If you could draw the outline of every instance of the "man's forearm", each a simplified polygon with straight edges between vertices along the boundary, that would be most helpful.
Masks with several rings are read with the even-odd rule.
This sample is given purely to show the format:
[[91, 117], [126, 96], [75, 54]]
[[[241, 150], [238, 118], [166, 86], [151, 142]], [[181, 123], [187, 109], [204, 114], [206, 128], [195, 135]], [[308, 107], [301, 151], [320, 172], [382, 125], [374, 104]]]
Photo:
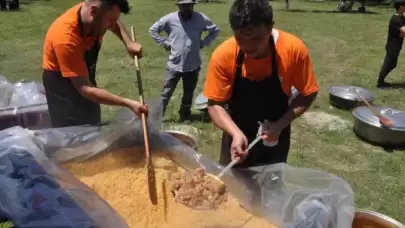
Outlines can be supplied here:
[[129, 99], [118, 96], [111, 93], [103, 89], [102, 89], [95, 87], [86, 87], [88, 88], [81, 90], [81, 95], [94, 102], [107, 105], [112, 105], [124, 107], [129, 107]]
[[214, 27], [214, 28], [210, 30], [208, 35], [204, 38], [202, 42], [204, 47], [207, 46], [208, 46], [216, 39], [219, 34], [220, 31], [218, 27]]
[[124, 44], [126, 47], [132, 40], [132, 39], [129, 34], [125, 28], [125, 27], [121, 21], [119, 19], [116, 24], [117, 25], [111, 30]]
[[224, 131], [233, 137], [235, 135], [241, 133], [241, 131], [238, 126], [237, 126], [223, 107], [219, 105], [213, 105], [208, 107], [208, 110], [211, 118], [214, 124], [220, 129]]
[[303, 114], [312, 104], [315, 100], [317, 96], [318, 92], [316, 92], [312, 94], [307, 96], [297, 95], [299, 96], [295, 97], [291, 103], [290, 107], [288, 110], [279, 120], [282, 124], [284, 128], [291, 124], [292, 121]]

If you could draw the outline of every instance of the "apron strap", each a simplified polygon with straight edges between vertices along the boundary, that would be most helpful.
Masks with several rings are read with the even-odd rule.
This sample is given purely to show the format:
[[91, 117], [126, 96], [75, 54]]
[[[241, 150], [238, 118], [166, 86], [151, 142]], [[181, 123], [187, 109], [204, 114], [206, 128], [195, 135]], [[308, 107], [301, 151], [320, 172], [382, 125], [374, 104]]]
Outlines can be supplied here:
[[272, 54], [272, 77], [276, 77], [279, 82], [280, 82], [279, 76], [278, 73], [278, 69], [277, 60], [278, 54], [276, 49], [273, 35], [270, 35], [270, 46]]
[[242, 76], [242, 69], [244, 58], [244, 52], [240, 50], [239, 50], [236, 61], [236, 68], [234, 80], [238, 79], [237, 78]]

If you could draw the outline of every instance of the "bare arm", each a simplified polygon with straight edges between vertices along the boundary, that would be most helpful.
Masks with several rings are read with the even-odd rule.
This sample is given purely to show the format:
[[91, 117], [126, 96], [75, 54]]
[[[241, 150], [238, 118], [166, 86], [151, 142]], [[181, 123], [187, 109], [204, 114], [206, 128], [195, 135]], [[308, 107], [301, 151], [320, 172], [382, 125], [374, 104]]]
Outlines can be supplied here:
[[119, 19], [116, 24], [112, 29], [111, 27], [111, 31], [123, 42], [126, 47], [132, 42], [132, 40], [128, 32], [123, 24]]
[[88, 78], [89, 77], [85, 77], [79, 76], [80, 77], [76, 77], [70, 78], [70, 80], [76, 89], [81, 95], [94, 102], [102, 104], [111, 105], [121, 106], [126, 107], [130, 107], [131, 100], [113, 94], [103, 89], [95, 87], [91, 84]]
[[299, 95], [293, 99], [287, 112], [283, 115], [279, 121], [282, 127], [286, 127], [295, 119], [303, 114], [312, 104], [315, 100], [317, 96], [319, 88], [316, 78], [312, 62], [307, 48], [302, 42], [301, 45], [296, 47], [295, 52], [294, 71], [293, 86], [296, 87], [299, 92]]
[[224, 131], [233, 137], [235, 135], [239, 134], [243, 134], [237, 125], [236, 125], [227, 112], [224, 107], [225, 103], [223, 102], [217, 102], [210, 100], [208, 102], [208, 111], [213, 122], [218, 128]]
[[156, 22], [150, 27], [149, 32], [152, 37], [155, 41], [156, 43], [163, 47], [167, 50], [170, 49], [170, 44], [161, 34], [165, 29], [167, 21], [167, 16], [163, 17]]
[[127, 50], [131, 57], [132, 56], [137, 55], [139, 58], [142, 57], [142, 45], [136, 42], [132, 41], [132, 39], [129, 35], [123, 24], [119, 21], [118, 20], [116, 24], [114, 27], [110, 29], [124, 44]]
[[295, 97], [291, 103], [290, 107], [287, 112], [283, 115], [279, 121], [283, 128], [287, 127], [290, 123], [298, 117], [302, 115], [312, 104], [315, 100], [317, 96], [318, 92], [313, 93], [307, 96], [297, 95], [299, 96]]
[[208, 35], [203, 39], [202, 43], [202, 47], [209, 46], [216, 38], [219, 35], [220, 31], [219, 27], [211, 21], [211, 19], [206, 16], [207, 15], [202, 14], [204, 21], [204, 31], [208, 31]]

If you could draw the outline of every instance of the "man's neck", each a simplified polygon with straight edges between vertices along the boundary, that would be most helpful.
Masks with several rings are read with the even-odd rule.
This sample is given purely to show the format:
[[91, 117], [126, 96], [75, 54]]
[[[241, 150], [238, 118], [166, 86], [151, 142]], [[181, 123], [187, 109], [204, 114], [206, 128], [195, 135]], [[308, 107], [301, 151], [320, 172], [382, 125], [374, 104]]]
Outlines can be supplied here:
[[178, 12], [180, 17], [184, 20], [186, 20], [186, 21], [191, 19], [193, 14], [193, 12], [188, 16], [186, 16], [179, 11], [180, 12]]
[[90, 11], [88, 7], [84, 4], [81, 8], [80, 13], [80, 17], [82, 25], [83, 33], [85, 36], [91, 34], [93, 29], [90, 21]]

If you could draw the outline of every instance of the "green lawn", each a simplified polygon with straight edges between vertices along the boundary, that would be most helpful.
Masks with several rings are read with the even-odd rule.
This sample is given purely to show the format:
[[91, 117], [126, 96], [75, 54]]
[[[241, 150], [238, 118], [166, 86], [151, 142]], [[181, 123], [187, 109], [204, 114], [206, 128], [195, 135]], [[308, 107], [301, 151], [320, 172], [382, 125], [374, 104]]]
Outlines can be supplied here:
[[[376, 104], [388, 105], [394, 108], [405, 110], [405, 103], [402, 98], [405, 94], [404, 90], [380, 91], [375, 90], [375, 82], [383, 58], [387, 27], [392, 9], [385, 7], [369, 7], [368, 10], [374, 12], [368, 14], [346, 13], [335, 13], [337, 2], [312, 2], [292, 1], [291, 6], [292, 12], [284, 12], [285, 4], [281, 1], [271, 3], [274, 7], [276, 27], [293, 33], [302, 38], [310, 50], [321, 87], [320, 95], [310, 111], [321, 111], [337, 115], [349, 122], [348, 127], [337, 131], [332, 131], [325, 128], [316, 129], [312, 127], [303, 119], [297, 120], [293, 126], [293, 141], [289, 158], [289, 163], [294, 166], [315, 168], [335, 174], [348, 181], [355, 192], [356, 204], [357, 208], [366, 208], [383, 213], [405, 223], [405, 156], [401, 151], [387, 152], [378, 147], [372, 146], [357, 139], [351, 129], [352, 119], [351, 113], [331, 108], [328, 102], [328, 86], [336, 84], [351, 84], [371, 89], [377, 97]], [[58, 15], [78, 1], [67, 0], [58, 1], [23, 0], [22, 12], [0, 13], [0, 73], [13, 80], [25, 78], [29, 79], [40, 80], [43, 38], [49, 25]], [[133, 12], [121, 19], [128, 25], [135, 24], [138, 39], [144, 46], [145, 55], [141, 62], [146, 98], [157, 98], [163, 83], [162, 76], [167, 55], [163, 49], [157, 46], [148, 33], [148, 29], [157, 19], [165, 14], [176, 10], [173, 0], [132, 0]], [[100, 86], [121, 95], [137, 98], [136, 84], [134, 82], [135, 75], [131, 59], [127, 55], [121, 43], [111, 34], [106, 34], [98, 66], [98, 80]], [[213, 2], [199, 4], [196, 9], [203, 12], [215, 21], [221, 28], [221, 35], [212, 46], [203, 50], [204, 63], [197, 92], [201, 92], [206, 64], [214, 47], [231, 35], [227, 17], [230, 1], [226, 3]], [[220, 150], [220, 142], [221, 132], [215, 129], [211, 123], [193, 122], [194, 126], [199, 129], [199, 151], [216, 158]], [[180, 85], [168, 110], [166, 119], [169, 124], [175, 120], [182, 90]], [[400, 60], [398, 69], [389, 76], [390, 80], [397, 81], [404, 80], [405, 64]], [[109, 117], [117, 109], [105, 106], [105, 118]]]

